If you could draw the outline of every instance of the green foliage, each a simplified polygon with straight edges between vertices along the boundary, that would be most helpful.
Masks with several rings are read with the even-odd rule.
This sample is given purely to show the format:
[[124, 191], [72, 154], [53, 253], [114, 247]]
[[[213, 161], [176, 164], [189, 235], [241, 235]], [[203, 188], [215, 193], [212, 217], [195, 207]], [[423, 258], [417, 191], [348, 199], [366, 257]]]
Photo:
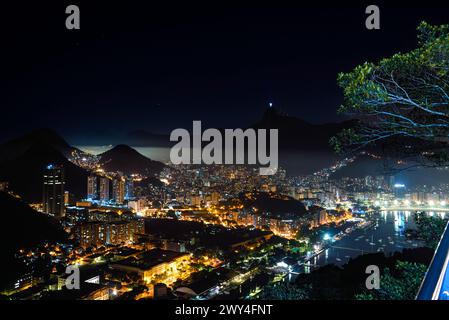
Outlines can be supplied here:
[[358, 144], [361, 140], [361, 138], [359, 134], [353, 128], [349, 128], [347, 129], [343, 129], [337, 136], [331, 137], [330, 141], [329, 142], [336, 152], [340, 154], [346, 152], [346, 146], [351, 145]]
[[443, 36], [449, 34], [449, 25], [447, 25], [433, 26], [424, 21], [422, 22], [421, 22], [417, 28], [418, 34], [418, 39], [420, 44], [422, 45], [428, 43], [430, 43]]
[[415, 216], [416, 223], [417, 225], [418, 237], [424, 241], [429, 248], [436, 249], [437, 246], [441, 238], [445, 228], [448, 222], [448, 219], [444, 219], [439, 216], [432, 216], [434, 217], [429, 216], [424, 213], [417, 213]]
[[366, 62], [347, 73], [340, 73], [337, 78], [338, 84], [342, 88], [344, 96], [344, 103], [339, 109], [339, 113], [347, 113], [357, 116], [361, 121], [361, 125], [352, 132], [343, 132], [330, 140], [336, 151], [340, 152], [346, 148], [360, 147], [384, 139], [395, 136], [402, 136], [434, 141], [436, 139], [449, 136], [449, 25], [435, 26], [422, 22], [418, 27], [419, 48], [406, 53], [398, 53], [382, 60], [375, 64]]
[[376, 290], [376, 289], [371, 290], [363, 289], [363, 291], [355, 296], [355, 299], [360, 300], [414, 300], [418, 291], [427, 268], [425, 265], [421, 264], [398, 261], [394, 272], [386, 268], [383, 270], [380, 281], [380, 289]]
[[275, 285], [271, 286], [265, 288], [261, 297], [262, 300], [304, 300], [309, 299], [309, 294], [308, 290], [304, 288], [300, 288], [299, 286], [293, 284], [281, 282]]

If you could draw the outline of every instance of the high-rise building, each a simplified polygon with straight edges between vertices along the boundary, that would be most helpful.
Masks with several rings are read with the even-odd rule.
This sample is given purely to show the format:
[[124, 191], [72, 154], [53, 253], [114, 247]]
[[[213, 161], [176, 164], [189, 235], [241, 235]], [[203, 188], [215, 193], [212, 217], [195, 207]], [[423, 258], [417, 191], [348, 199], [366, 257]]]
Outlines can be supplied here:
[[99, 187], [100, 199], [101, 201], [105, 202], [109, 201], [110, 197], [109, 196], [109, 187], [110, 181], [108, 178], [102, 177], [100, 179], [100, 185], [99, 183], [100, 189]]
[[98, 194], [97, 181], [98, 180], [97, 176], [93, 175], [91, 176], [89, 176], [87, 180], [87, 199], [91, 200], [95, 200], [98, 198]]
[[77, 226], [75, 230], [75, 234], [81, 246], [85, 248], [90, 246], [109, 245], [109, 244], [116, 245], [136, 240], [138, 234], [142, 234], [145, 232], [144, 221], [140, 219], [136, 220], [128, 221], [119, 221], [103, 222], [99, 221], [82, 223]]
[[70, 201], [70, 193], [67, 191], [65, 191], [64, 194], [64, 205], [69, 205]]
[[125, 182], [122, 177], [117, 179], [113, 180], [113, 195], [114, 201], [118, 204], [123, 204], [125, 196]]
[[45, 170], [43, 178], [43, 212], [54, 215], [56, 217], [62, 217], [65, 215], [64, 194], [65, 179], [64, 176], [64, 168], [61, 166], [52, 165], [48, 165]]
[[134, 182], [132, 178], [127, 178], [125, 184], [125, 198], [126, 200], [130, 200], [134, 199]]
[[396, 183], [394, 186], [394, 193], [395, 197], [399, 199], [403, 199], [405, 197], [406, 187], [404, 184], [400, 183]]
[[135, 211], [133, 212], [139, 212], [143, 210], [147, 205], [147, 203], [145, 199], [136, 199], [138, 200], [134, 200], [128, 201], [128, 207], [133, 210]]

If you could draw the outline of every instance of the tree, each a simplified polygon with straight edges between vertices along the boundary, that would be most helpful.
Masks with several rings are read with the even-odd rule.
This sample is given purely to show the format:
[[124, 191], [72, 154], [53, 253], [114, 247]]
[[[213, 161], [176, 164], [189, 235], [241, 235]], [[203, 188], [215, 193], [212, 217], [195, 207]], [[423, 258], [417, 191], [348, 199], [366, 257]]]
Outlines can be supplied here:
[[387, 268], [384, 269], [380, 281], [380, 289], [376, 290], [371, 290], [363, 289], [362, 292], [356, 295], [354, 299], [361, 300], [414, 300], [418, 291], [427, 268], [425, 265], [421, 264], [398, 261], [396, 264], [396, 270], [391, 271]]
[[344, 101], [338, 112], [350, 114], [361, 120], [355, 128], [345, 129], [338, 136], [331, 138], [331, 143], [338, 152], [353, 151], [371, 145], [387, 141], [391, 142], [401, 138], [412, 143], [407, 148], [403, 148], [405, 153], [416, 159], [422, 164], [432, 164], [439, 165], [449, 162], [449, 155], [447, 145], [449, 138], [449, 25], [433, 26], [423, 22], [417, 28], [418, 33], [419, 47], [407, 53], [398, 53], [375, 64], [366, 62], [348, 73], [339, 73], [338, 78], [338, 84], [343, 89]]
[[262, 294], [261, 299], [264, 300], [304, 300], [309, 299], [309, 290], [304, 288], [300, 288], [300, 287], [294, 284], [286, 283], [282, 282], [275, 285], [270, 285], [265, 287]]
[[439, 216], [428, 216], [424, 213], [420, 212], [415, 214], [415, 219], [417, 227], [417, 237], [424, 241], [425, 245], [430, 248], [435, 250], [440, 240], [446, 226], [448, 222], [448, 219], [444, 219]]

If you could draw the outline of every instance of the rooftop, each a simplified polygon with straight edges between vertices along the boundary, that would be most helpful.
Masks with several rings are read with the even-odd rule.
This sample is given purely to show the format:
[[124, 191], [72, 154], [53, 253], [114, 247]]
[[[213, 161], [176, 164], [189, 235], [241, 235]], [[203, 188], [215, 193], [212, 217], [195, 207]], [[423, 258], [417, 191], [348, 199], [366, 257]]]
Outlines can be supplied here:
[[189, 255], [185, 253], [180, 253], [172, 251], [159, 249], [157, 248], [140, 254], [137, 258], [131, 257], [117, 263], [119, 265], [127, 266], [142, 269], [150, 269], [157, 265], [164, 263], [170, 262], [174, 260], [183, 256]]

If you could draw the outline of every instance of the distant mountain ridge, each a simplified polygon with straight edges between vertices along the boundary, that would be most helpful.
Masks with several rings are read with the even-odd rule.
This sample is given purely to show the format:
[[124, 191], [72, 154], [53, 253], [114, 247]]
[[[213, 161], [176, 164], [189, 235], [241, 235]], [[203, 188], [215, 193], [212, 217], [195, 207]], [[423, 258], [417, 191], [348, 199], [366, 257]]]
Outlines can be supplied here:
[[163, 163], [149, 159], [138, 152], [134, 149], [126, 145], [118, 145], [113, 148], [99, 155], [103, 168], [107, 171], [120, 171], [127, 175], [135, 173], [138, 173], [151, 176], [161, 171], [165, 166]]
[[9, 182], [9, 188], [29, 202], [34, 203], [42, 201], [43, 175], [45, 167], [50, 164], [58, 165], [62, 165], [65, 171], [66, 189], [78, 198], [84, 197], [86, 190], [86, 183], [89, 173], [83, 169], [70, 162], [61, 151], [50, 145], [45, 143], [36, 142], [27, 149], [24, 153], [20, 154], [13, 159], [0, 162], [0, 180]]
[[256, 129], [279, 129], [279, 148], [284, 149], [315, 150], [326, 151], [333, 151], [330, 146], [329, 139], [339, 133], [345, 128], [351, 128], [358, 122], [355, 120], [350, 120], [338, 123], [316, 124], [309, 123], [299, 118], [293, 117], [275, 107], [271, 107], [265, 111], [261, 119], [249, 127]]
[[[273, 107], [265, 110], [259, 120], [241, 129], [251, 128], [258, 129], [279, 129], [279, 135], [278, 145], [279, 149], [279, 164], [287, 170], [292, 175], [300, 175], [309, 174], [330, 166], [336, 162], [339, 157], [332, 148], [329, 142], [330, 138], [338, 133], [345, 128], [350, 128], [356, 125], [357, 121], [351, 120], [338, 123], [317, 124], [313, 124], [298, 118], [290, 116], [277, 108]], [[137, 130], [127, 135], [124, 139], [128, 144], [138, 147], [163, 147], [168, 148], [177, 143], [169, 141], [169, 135], [156, 134], [142, 130]], [[224, 128], [216, 128], [223, 134], [224, 134]], [[188, 126], [187, 130], [191, 133], [192, 128]], [[203, 147], [210, 142], [202, 142]], [[203, 126], [203, 130], [208, 129]]]
[[62, 153], [66, 157], [68, 157], [72, 151], [76, 149], [68, 144], [64, 139], [51, 129], [45, 128], [41, 128], [32, 131], [24, 135], [9, 141], [0, 145], [0, 163], [4, 161], [11, 160], [16, 158], [25, 153], [32, 147], [38, 144], [41, 145], [45, 145], [53, 148], [57, 150]]
[[[285, 150], [308, 150], [333, 152], [329, 144], [329, 139], [338, 133], [343, 129], [352, 127], [356, 124], [356, 120], [349, 120], [338, 123], [312, 124], [299, 118], [293, 117], [275, 107], [272, 107], [265, 110], [260, 120], [248, 126], [247, 128], [262, 129], [279, 129], [279, 148]], [[142, 130], [137, 130], [128, 134], [124, 139], [128, 144], [141, 147], [142, 146], [155, 147], [153, 146], [170, 147], [176, 142], [170, 142], [170, 134], [157, 134]], [[218, 128], [220, 132], [224, 133], [224, 128]], [[186, 128], [190, 133], [192, 127]]]
[[[87, 178], [90, 173], [86, 170], [67, 160], [73, 150], [78, 150], [71, 146], [60, 136], [51, 129], [39, 129], [0, 145], [0, 181], [8, 181], [11, 190], [19, 195], [25, 200], [31, 203], [42, 202], [43, 171], [48, 164], [62, 165], [65, 170], [66, 190], [78, 199], [85, 197], [87, 190]], [[103, 159], [106, 163], [105, 170], [118, 171], [125, 173], [141, 173], [148, 172], [152, 174], [159, 172], [165, 166], [161, 163], [147, 158], [128, 146], [120, 145], [103, 154]]]

